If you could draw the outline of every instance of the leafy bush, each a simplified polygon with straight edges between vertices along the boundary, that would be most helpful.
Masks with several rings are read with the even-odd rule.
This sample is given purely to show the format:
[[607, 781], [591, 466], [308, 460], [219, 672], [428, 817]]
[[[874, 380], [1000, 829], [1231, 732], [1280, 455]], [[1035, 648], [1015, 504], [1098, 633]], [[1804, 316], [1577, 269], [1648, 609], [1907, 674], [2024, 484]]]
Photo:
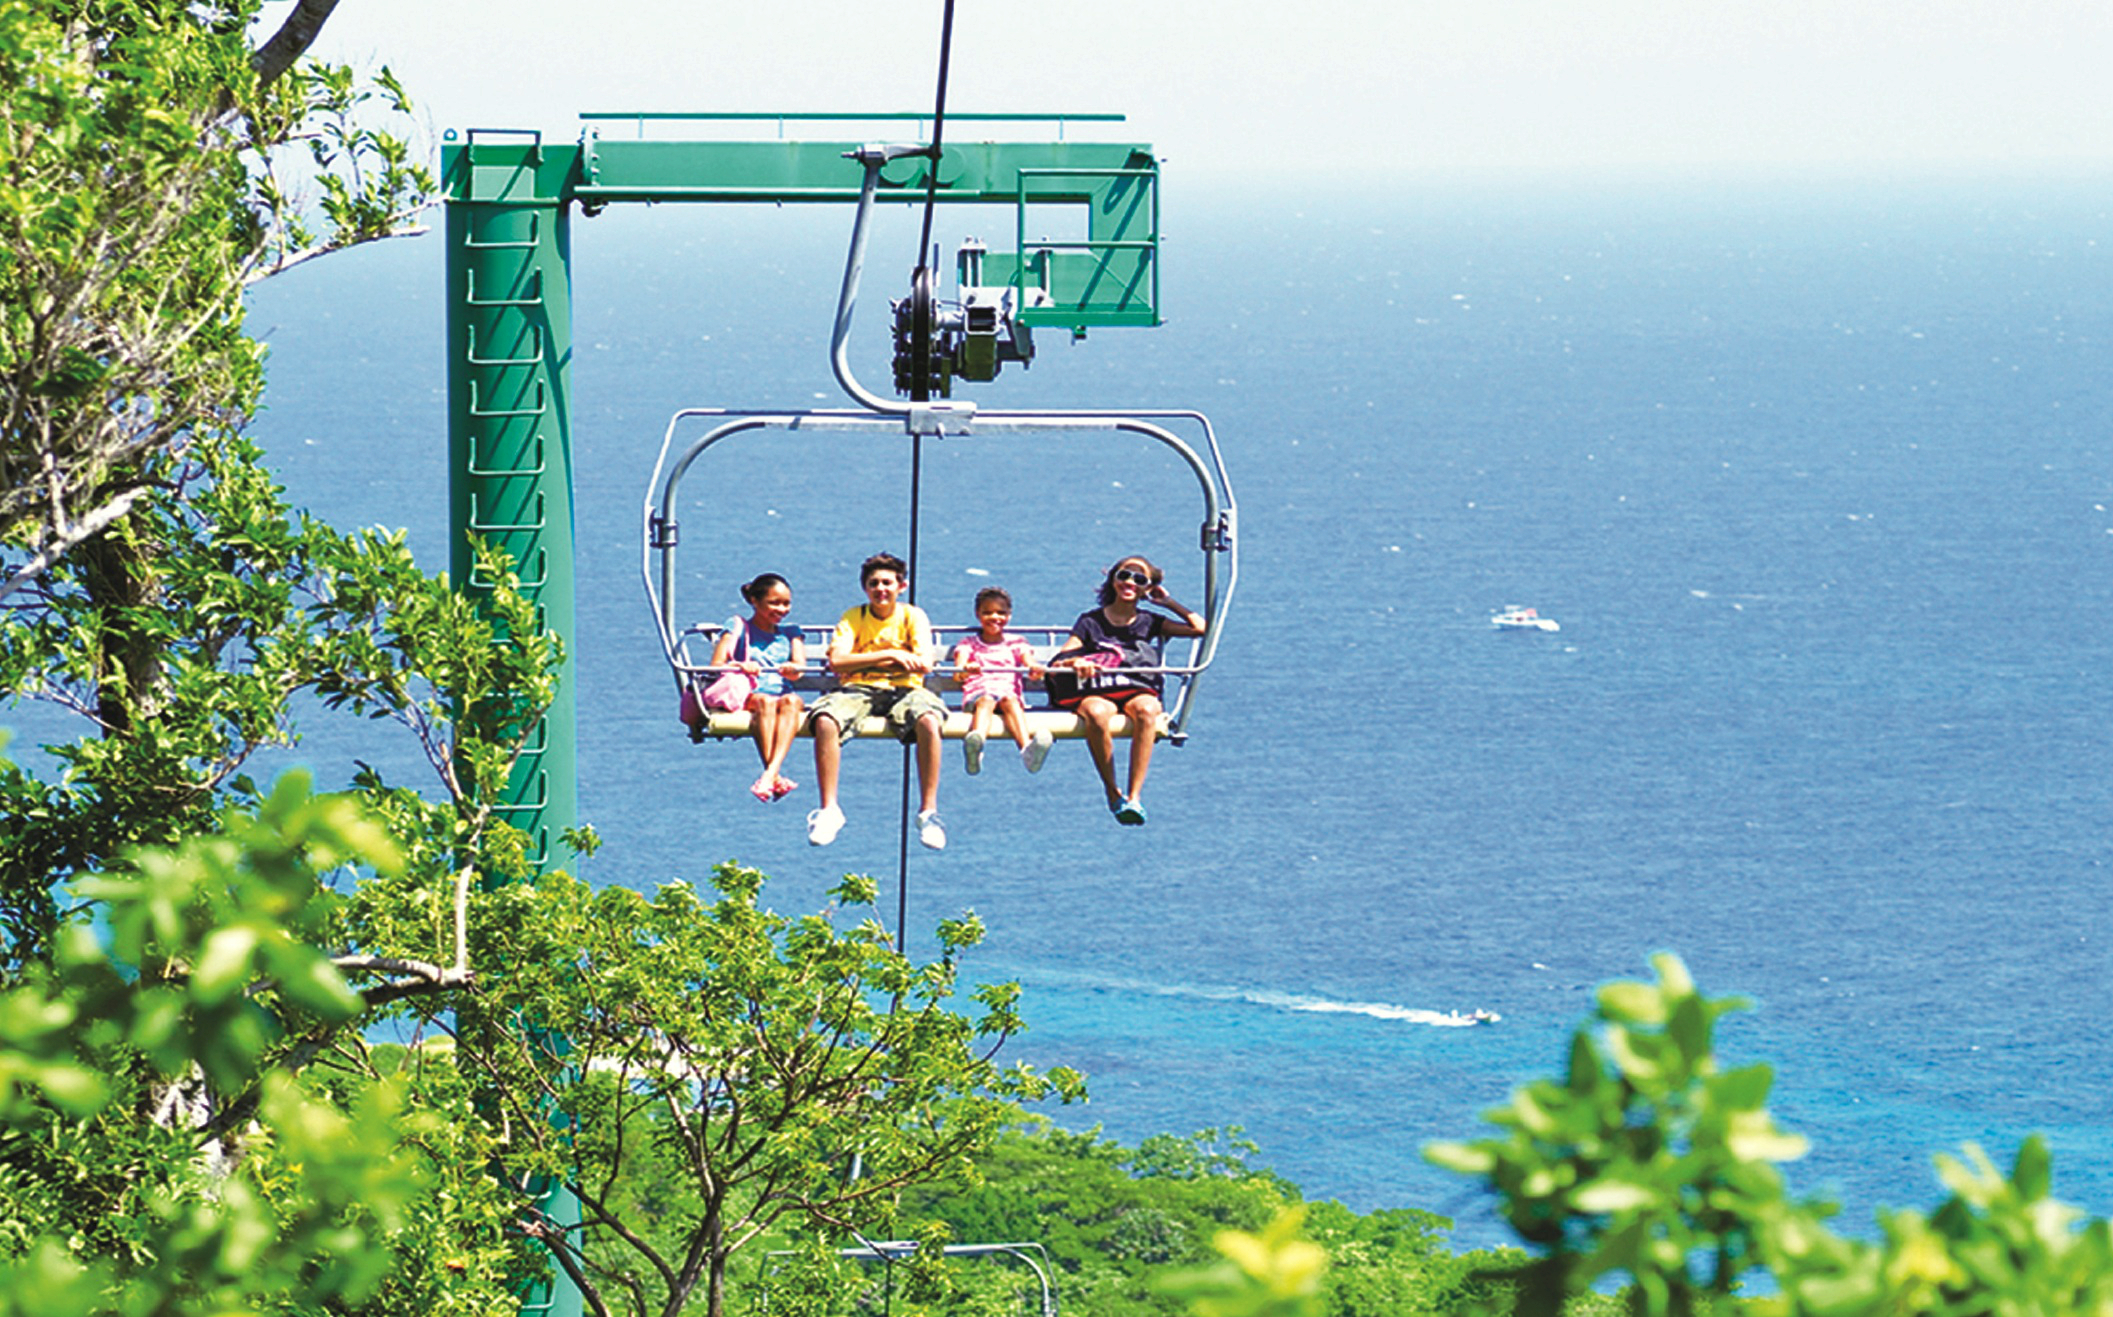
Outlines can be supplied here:
[[2027, 1139], [2007, 1177], [1975, 1146], [1937, 1163], [1951, 1197], [1929, 1216], [1911, 1211], [1885, 1213], [1878, 1241], [1846, 1239], [1827, 1228], [1831, 1204], [1790, 1198], [1775, 1165], [1803, 1155], [1805, 1140], [1777, 1129], [1764, 1107], [1772, 1076], [1766, 1065], [1722, 1070], [1715, 1056], [1714, 1022], [1743, 1003], [1702, 996], [1677, 957], [1655, 957], [1656, 982], [1617, 982], [1601, 989], [1593, 1021], [1574, 1034], [1565, 1075], [1525, 1086], [1486, 1118], [1502, 1132], [1482, 1141], [1433, 1145], [1431, 1160], [1487, 1182], [1513, 1226], [1538, 1254], [1516, 1273], [1519, 1312], [1552, 1313], [1608, 1278], [1628, 1277], [1635, 1311], [1681, 1315], [1723, 1306], [1749, 1275], [1768, 1274], [1778, 1293], [1743, 1305], [1758, 1313], [1822, 1317], [2113, 1312], [2113, 1230], [2051, 1197], [2051, 1163], [2043, 1141]]
[[[1259, 1151], [1237, 1128], [1203, 1130], [1191, 1136], [1153, 1135], [1133, 1150], [1091, 1132], [1069, 1133], [1043, 1124], [1014, 1131], [977, 1161], [975, 1183], [923, 1188], [904, 1197], [899, 1219], [945, 1221], [953, 1237], [963, 1241], [1038, 1242], [1049, 1250], [1059, 1271], [1062, 1309], [1073, 1317], [1182, 1312], [1201, 1296], [1216, 1295], [1240, 1311], [1262, 1313], [1273, 1308], [1237, 1308], [1250, 1285], [1262, 1285], [1268, 1303], [1314, 1304], [1311, 1311], [1340, 1317], [1448, 1313], [1476, 1291], [1478, 1269], [1497, 1260], [1487, 1255], [1454, 1256], [1443, 1242], [1451, 1222], [1427, 1212], [1389, 1209], [1361, 1216], [1337, 1202], [1303, 1203], [1296, 1186], [1250, 1160]], [[1304, 1260], [1327, 1254], [1327, 1269], [1309, 1274], [1284, 1259], [1285, 1249]], [[1223, 1251], [1245, 1249], [1253, 1273]]]

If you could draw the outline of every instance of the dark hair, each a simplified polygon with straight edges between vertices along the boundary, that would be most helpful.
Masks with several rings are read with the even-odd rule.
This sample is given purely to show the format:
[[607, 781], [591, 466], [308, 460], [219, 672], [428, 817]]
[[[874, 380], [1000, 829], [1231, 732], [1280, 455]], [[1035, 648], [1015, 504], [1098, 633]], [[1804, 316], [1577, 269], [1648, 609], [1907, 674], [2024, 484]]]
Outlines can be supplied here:
[[776, 586], [784, 586], [790, 591], [789, 582], [783, 577], [775, 573], [764, 572], [740, 587], [740, 593], [743, 599], [752, 604], [757, 603]]
[[980, 589], [974, 599], [974, 611], [980, 614], [986, 603], [994, 601], [1002, 603], [1009, 613], [1013, 608], [1013, 602], [1008, 592], [1000, 587], [993, 586]]
[[1097, 593], [1098, 604], [1103, 607], [1113, 602], [1116, 597], [1114, 579], [1115, 572], [1126, 564], [1135, 563], [1143, 566], [1153, 585], [1161, 584], [1164, 574], [1158, 566], [1140, 554], [1128, 554], [1118, 559], [1107, 569]]
[[862, 587], [876, 571], [891, 571], [900, 580], [907, 580], [907, 568], [903, 560], [891, 554], [883, 552], [873, 555], [864, 561], [860, 570], [859, 579]]

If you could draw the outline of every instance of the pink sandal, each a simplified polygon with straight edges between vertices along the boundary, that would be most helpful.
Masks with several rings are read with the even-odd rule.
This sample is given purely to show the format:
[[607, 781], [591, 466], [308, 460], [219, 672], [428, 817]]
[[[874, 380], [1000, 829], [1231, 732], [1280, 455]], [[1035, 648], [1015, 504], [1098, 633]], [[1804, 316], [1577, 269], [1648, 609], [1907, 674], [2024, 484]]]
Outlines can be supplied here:
[[760, 802], [771, 803], [782, 793], [778, 791], [778, 779], [767, 780], [760, 778], [752, 784], [749, 790]]
[[772, 800], [780, 799], [796, 790], [797, 784], [789, 780], [780, 777], [776, 779], [772, 788]]

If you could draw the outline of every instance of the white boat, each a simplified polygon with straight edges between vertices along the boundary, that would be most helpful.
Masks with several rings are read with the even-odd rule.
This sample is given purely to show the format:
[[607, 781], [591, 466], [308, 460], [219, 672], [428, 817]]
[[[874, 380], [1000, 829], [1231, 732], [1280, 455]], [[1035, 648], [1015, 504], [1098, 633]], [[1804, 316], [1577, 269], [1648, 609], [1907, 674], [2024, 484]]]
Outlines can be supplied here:
[[1501, 629], [1516, 630], [1534, 630], [1553, 632], [1560, 630], [1560, 624], [1553, 619], [1541, 617], [1535, 608], [1509, 605], [1491, 618], [1493, 626]]

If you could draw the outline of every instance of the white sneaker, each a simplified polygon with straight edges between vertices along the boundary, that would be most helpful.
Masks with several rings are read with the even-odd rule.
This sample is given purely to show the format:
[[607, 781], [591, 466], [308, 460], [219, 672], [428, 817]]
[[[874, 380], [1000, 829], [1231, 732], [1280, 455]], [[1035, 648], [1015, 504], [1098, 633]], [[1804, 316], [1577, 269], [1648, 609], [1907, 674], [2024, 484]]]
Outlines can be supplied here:
[[935, 850], [943, 850], [947, 844], [947, 835], [944, 825], [936, 810], [920, 812], [917, 816], [920, 842], [926, 847]]
[[827, 846], [834, 841], [846, 821], [843, 812], [837, 807], [833, 805], [811, 811], [807, 817], [807, 830], [809, 843], [816, 846]]
[[963, 741], [965, 770], [968, 775], [976, 775], [980, 773], [983, 751], [986, 737], [983, 733], [972, 731], [964, 734]]
[[1029, 743], [1021, 748], [1020, 756], [1026, 771], [1032, 773], [1039, 772], [1052, 745], [1052, 738], [1048, 729], [1037, 729], [1032, 733]]

